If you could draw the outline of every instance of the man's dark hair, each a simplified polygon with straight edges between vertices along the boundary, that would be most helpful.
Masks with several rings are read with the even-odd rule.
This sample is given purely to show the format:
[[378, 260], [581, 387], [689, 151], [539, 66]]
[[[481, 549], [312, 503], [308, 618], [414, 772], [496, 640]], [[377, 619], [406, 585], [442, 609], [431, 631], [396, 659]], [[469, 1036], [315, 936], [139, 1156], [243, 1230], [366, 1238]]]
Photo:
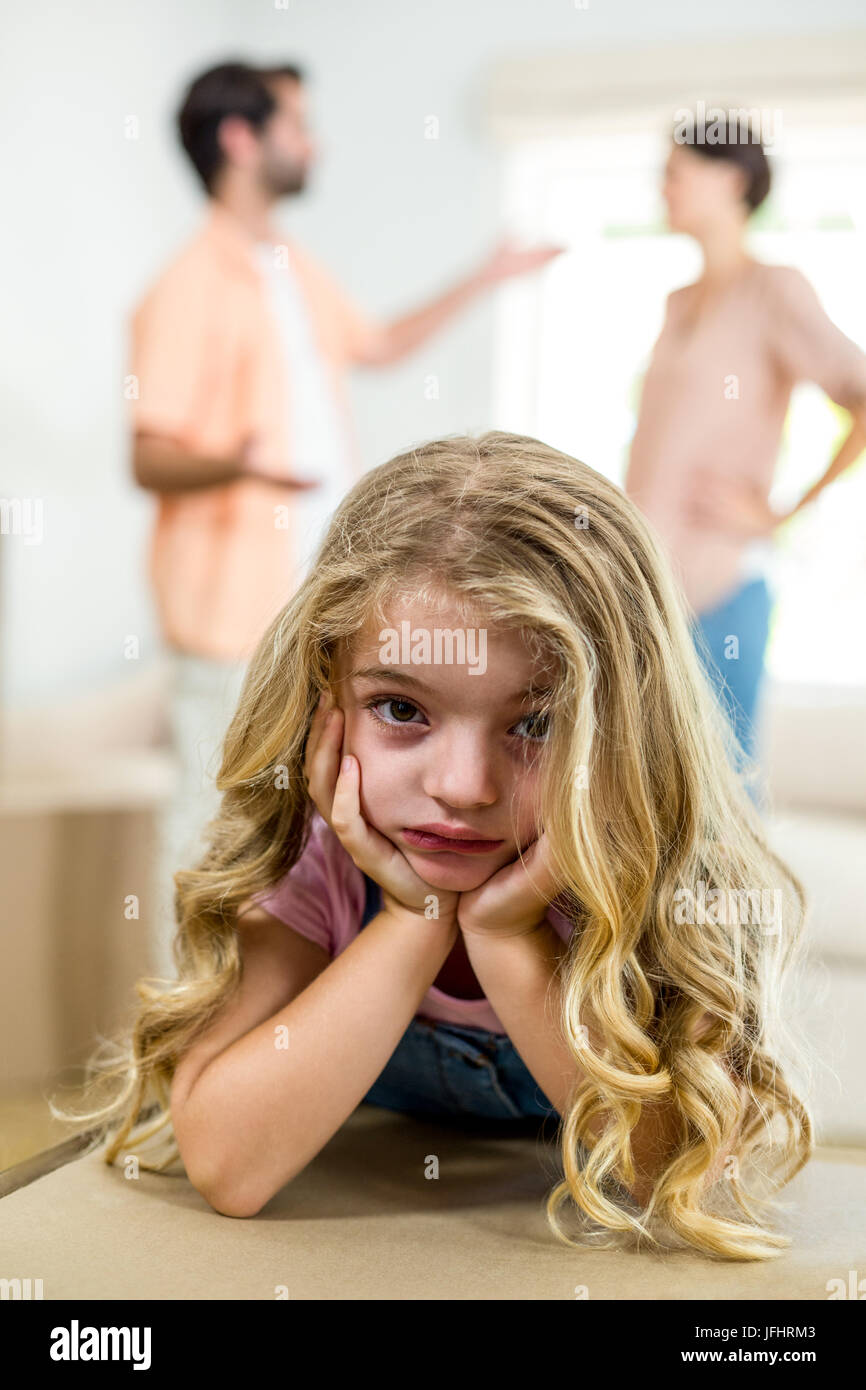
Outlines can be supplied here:
[[222, 119], [230, 115], [240, 116], [259, 132], [278, 105], [268, 85], [268, 79], [287, 77], [299, 82], [306, 80], [301, 68], [294, 64], [260, 68], [240, 62], [229, 62], [211, 68], [194, 79], [187, 89], [177, 113], [177, 125], [181, 141], [206, 192], [211, 195], [215, 177], [224, 163], [224, 155], [217, 142], [217, 130]]
[[737, 113], [732, 113], [734, 118], [724, 114], [708, 123], [717, 129], [712, 130], [713, 141], [699, 139], [693, 126], [686, 135], [677, 133], [674, 137], [676, 143], [685, 144], [696, 153], [708, 159], [724, 160], [737, 166], [747, 178], [743, 196], [751, 214], [766, 199], [771, 185], [771, 169], [762, 143], [749, 120], [740, 120]]

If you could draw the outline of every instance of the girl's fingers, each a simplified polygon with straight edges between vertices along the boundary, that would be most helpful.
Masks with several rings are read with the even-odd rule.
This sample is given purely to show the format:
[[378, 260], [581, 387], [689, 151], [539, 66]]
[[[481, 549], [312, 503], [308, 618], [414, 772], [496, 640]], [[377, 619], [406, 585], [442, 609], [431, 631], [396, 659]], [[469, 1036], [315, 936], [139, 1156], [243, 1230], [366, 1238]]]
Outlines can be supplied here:
[[360, 788], [357, 759], [350, 757], [342, 759], [338, 770], [331, 810], [331, 819], [341, 841], [355, 860], [365, 859], [367, 828], [360, 810]]
[[317, 711], [318, 727], [311, 731], [304, 766], [309, 794], [325, 819], [330, 821], [332, 801], [339, 772], [339, 763], [342, 745], [343, 725], [342, 711], [334, 705], [329, 712]]
[[[357, 759], [349, 755], [349, 765], [344, 768], [345, 757], [341, 763], [331, 809], [331, 826], [357, 867], [370, 876], [405, 906], [415, 903], [431, 891], [418, 877], [400, 852], [387, 838], [371, 827], [362, 814], [360, 802], [360, 767]], [[448, 899], [450, 895], [441, 895]]]
[[306, 743], [303, 769], [305, 777], [309, 781], [313, 773], [318, 750], [326, 727], [326, 714], [321, 710], [317, 710], [312, 719]]
[[321, 740], [323, 725], [321, 711], [317, 710], [313, 716], [306, 741], [303, 768], [303, 773], [308, 785], [312, 776], [318, 746]]
[[311, 770], [311, 764], [326, 724], [328, 714], [335, 706], [329, 691], [323, 691], [318, 704], [312, 716], [305, 749], [304, 774], [309, 777]]
[[331, 808], [331, 821], [335, 832], [357, 866], [375, 878], [383, 858], [389, 861], [397, 852], [388, 840], [368, 824], [362, 813], [360, 803], [360, 769], [357, 759], [350, 755], [348, 766], [344, 767], [345, 758], [340, 762]]

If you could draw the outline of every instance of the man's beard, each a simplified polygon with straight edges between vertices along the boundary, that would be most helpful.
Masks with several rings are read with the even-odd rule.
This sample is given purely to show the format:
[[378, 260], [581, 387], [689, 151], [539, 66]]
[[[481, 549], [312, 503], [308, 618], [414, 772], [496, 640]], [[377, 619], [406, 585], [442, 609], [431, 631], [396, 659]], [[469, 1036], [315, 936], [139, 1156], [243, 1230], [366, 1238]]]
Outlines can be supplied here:
[[277, 197], [284, 197], [302, 192], [306, 186], [307, 178], [307, 171], [304, 166], [297, 165], [267, 170], [265, 177], [271, 192]]

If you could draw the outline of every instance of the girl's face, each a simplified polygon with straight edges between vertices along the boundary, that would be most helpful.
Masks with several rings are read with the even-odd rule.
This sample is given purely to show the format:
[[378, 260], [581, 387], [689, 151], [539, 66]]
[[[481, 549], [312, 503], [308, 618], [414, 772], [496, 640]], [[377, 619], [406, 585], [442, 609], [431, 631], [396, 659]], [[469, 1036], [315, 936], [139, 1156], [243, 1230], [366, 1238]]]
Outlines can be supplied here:
[[[541, 830], [536, 789], [549, 719], [542, 712], [554, 684], [554, 668], [532, 659], [518, 632], [466, 627], [455, 609], [418, 603], [392, 608], [387, 632], [369, 625], [336, 664], [334, 694], [345, 715], [343, 753], [352, 753], [360, 764], [361, 812], [367, 822], [397, 846], [424, 882], [444, 890], [467, 891], [480, 885], [535, 840]], [[444, 835], [449, 831], [471, 833], [477, 852], [456, 851], [451, 844], [424, 837], [418, 828], [433, 826]], [[419, 634], [429, 637], [429, 651], [418, 653]], [[449, 637], [453, 640], [452, 664], [448, 664]], [[397, 635], [389, 651], [386, 640], [392, 631]], [[435, 645], [437, 630], [445, 636], [440, 646]]]

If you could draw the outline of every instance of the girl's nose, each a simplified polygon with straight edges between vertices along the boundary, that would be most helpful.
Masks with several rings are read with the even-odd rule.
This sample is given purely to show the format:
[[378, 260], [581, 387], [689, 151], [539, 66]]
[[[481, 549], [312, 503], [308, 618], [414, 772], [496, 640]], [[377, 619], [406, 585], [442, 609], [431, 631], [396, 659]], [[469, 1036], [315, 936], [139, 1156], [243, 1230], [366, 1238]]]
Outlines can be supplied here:
[[467, 808], [494, 804], [499, 794], [494, 761], [485, 739], [466, 731], [440, 737], [435, 746], [429, 741], [428, 761], [423, 778], [423, 789], [426, 795], [455, 807]]

